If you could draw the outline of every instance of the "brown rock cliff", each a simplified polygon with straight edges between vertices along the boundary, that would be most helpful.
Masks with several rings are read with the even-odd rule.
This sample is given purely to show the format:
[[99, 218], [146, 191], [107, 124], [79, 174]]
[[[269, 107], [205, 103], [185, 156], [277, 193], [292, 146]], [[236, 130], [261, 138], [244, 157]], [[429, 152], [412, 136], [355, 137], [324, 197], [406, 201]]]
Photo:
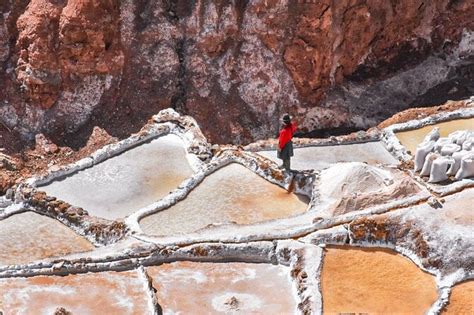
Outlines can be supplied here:
[[13, 0], [0, 3], [0, 146], [8, 146], [7, 138], [33, 139], [36, 133], [43, 132], [55, 141], [77, 146], [82, 145], [96, 124], [114, 136], [122, 137], [139, 129], [151, 115], [164, 108], [171, 107], [195, 117], [211, 141], [242, 143], [276, 135], [281, 114], [288, 111], [295, 115], [303, 132], [336, 128], [367, 128], [403, 109], [442, 103], [448, 99], [466, 98], [474, 94], [474, 46], [473, 23], [474, 7], [471, 0], [398, 1], [362, 0], [323, 1], [247, 0], [159, 0]]

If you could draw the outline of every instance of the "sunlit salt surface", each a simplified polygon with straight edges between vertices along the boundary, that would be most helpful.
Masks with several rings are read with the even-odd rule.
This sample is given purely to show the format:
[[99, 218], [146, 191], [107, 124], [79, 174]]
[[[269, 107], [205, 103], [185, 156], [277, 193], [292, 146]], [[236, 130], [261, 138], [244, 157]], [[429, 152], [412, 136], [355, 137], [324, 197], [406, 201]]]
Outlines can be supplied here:
[[127, 151], [90, 168], [78, 172], [62, 180], [59, 180], [40, 188], [50, 195], [54, 196], [71, 204], [85, 209], [92, 215], [108, 219], [114, 219], [124, 217], [143, 207], [149, 205], [165, 196], [179, 185], [185, 179], [191, 175], [192, 171], [187, 161], [183, 144], [180, 138], [174, 135], [167, 135]]
[[59, 306], [72, 314], [152, 314], [149, 305], [150, 301], [146, 291], [145, 278], [134, 271], [126, 272], [107, 272], [70, 275], [64, 277], [56, 276], [39, 276], [28, 278], [18, 278], [0, 279], [0, 310], [5, 311], [4, 315], [13, 314], [39, 314], [52, 315]]
[[272, 184], [241, 165], [234, 163], [216, 171], [206, 178], [183, 200], [171, 207], [146, 217], [140, 221], [141, 228], [146, 233], [156, 235], [168, 235], [192, 232], [212, 224], [227, 223], [248, 224], [287, 217], [304, 212], [307, 207], [307, 199], [290, 193], [276, 185]]
[[0, 221], [0, 265], [20, 264], [24, 264], [45, 258], [63, 256], [68, 254], [88, 251], [95, 248], [90, 242], [56, 220], [31, 212], [26, 212], [14, 215], [6, 219]]
[[434, 276], [422, 271], [411, 261], [391, 251], [378, 249], [346, 248], [328, 248], [325, 252], [321, 277], [321, 285], [323, 301], [323, 314], [344, 314], [424, 314], [437, 299], [437, 290]]
[[417, 194], [420, 190], [417, 184], [407, 176], [400, 172], [389, 171], [389, 169], [379, 167], [359, 162], [351, 162], [349, 163], [337, 163], [332, 165], [326, 169], [321, 171], [320, 178], [320, 186], [319, 190], [321, 205], [318, 209], [318, 214], [323, 217], [345, 214], [354, 211], [358, 211], [408, 197]]
[[149, 267], [147, 270], [153, 281], [159, 303], [163, 310], [163, 314], [294, 314], [296, 309], [296, 304], [292, 286], [289, 276], [290, 271], [288, 267], [265, 264], [239, 263], [208, 263], [186, 262], [176, 262], [155, 267]]
[[[458, 230], [462, 227], [468, 228], [474, 226], [474, 188], [469, 188], [471, 189], [466, 189], [461, 192], [444, 198], [445, 200], [442, 208], [434, 215], [429, 216], [431, 220], [435, 217], [439, 217], [439, 221], [444, 223], [444, 225], [449, 225], [449, 227], [454, 228]], [[474, 239], [474, 232], [470, 234], [470, 238]], [[430, 209], [425, 205], [426, 210]]]
[[[366, 162], [370, 164], [398, 164], [398, 162], [384, 147], [380, 142], [368, 142], [366, 143], [328, 146], [319, 146], [300, 148], [294, 149], [294, 156], [291, 160], [291, 168], [297, 170], [302, 170], [311, 169], [320, 170], [327, 167], [332, 163], [343, 162]], [[280, 164], [283, 162], [277, 158], [277, 151], [262, 151], [258, 153]]]
[[474, 280], [469, 280], [456, 285], [452, 288], [449, 299], [449, 303], [442, 313], [443, 314], [450, 314], [454, 315], [465, 314], [474, 314]]
[[441, 137], [447, 137], [451, 133], [458, 130], [474, 130], [474, 117], [469, 119], [461, 119], [438, 123], [413, 130], [398, 132], [396, 133], [396, 137], [398, 138], [402, 145], [414, 155], [416, 150], [417, 145], [421, 143], [426, 135], [435, 127], [439, 127]]

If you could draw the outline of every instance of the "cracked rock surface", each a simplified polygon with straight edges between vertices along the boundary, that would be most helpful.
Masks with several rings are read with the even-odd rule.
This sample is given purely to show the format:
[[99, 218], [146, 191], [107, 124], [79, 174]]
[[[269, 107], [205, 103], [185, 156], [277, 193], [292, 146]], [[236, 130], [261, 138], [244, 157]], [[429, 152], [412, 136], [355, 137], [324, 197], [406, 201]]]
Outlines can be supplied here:
[[151, 115], [167, 107], [194, 116], [212, 143], [246, 143], [274, 136], [279, 126], [278, 120], [282, 113], [289, 111], [296, 117], [303, 132], [323, 133], [328, 130], [365, 129], [407, 107], [437, 105], [451, 99], [462, 99], [472, 95], [473, 7], [470, 0], [452, 1], [445, 0], [357, 1], [342, 0], [338, 1], [238, 0], [234, 1], [174, 0], [145, 1], [131, 0], [17, 0], [1, 2], [0, 8], [0, 144], [15, 152], [23, 147], [21, 140], [33, 140], [35, 134], [42, 132], [55, 141], [80, 148], [96, 124], [114, 136], [123, 138], [139, 130]]

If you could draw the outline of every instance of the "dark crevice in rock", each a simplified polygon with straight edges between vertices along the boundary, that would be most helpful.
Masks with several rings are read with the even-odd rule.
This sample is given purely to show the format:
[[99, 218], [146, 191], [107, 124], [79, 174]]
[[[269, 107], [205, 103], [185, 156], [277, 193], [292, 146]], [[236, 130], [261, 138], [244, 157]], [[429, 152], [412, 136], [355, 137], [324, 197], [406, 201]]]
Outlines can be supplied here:
[[398, 51], [391, 60], [387, 61], [383, 59], [379, 61], [372, 62], [369, 60], [359, 66], [353, 74], [347, 77], [347, 81], [362, 82], [374, 78], [382, 78], [397, 72], [417, 65], [424, 61], [430, 55], [432, 47], [429, 44], [425, 39], [418, 39], [415, 41], [405, 42], [399, 45], [393, 46], [388, 49], [393, 55], [393, 51]]
[[303, 133], [305, 132], [295, 133], [295, 137], [314, 138], [328, 138], [332, 136], [339, 136], [344, 135], [363, 130], [365, 130], [361, 128], [351, 127], [340, 127], [336, 128], [320, 129], [315, 129], [309, 132]]
[[248, 6], [249, 0], [236, 0], [235, 5], [237, 13], [237, 23], [240, 30], [244, 17], [247, 6]]
[[474, 95], [474, 59], [471, 63], [463, 65], [451, 70], [447, 80], [431, 88], [425, 93], [417, 97], [414, 101], [410, 103], [409, 107], [429, 107], [444, 103], [450, 100], [461, 100], [466, 99], [473, 95]]
[[167, 18], [169, 21], [174, 23], [191, 15], [194, 9], [196, 4], [196, 0], [163, 0], [162, 4]]
[[141, 267], [141, 271], [143, 274], [147, 282], [147, 285], [150, 297], [152, 300], [153, 305], [154, 309], [154, 315], [161, 315], [163, 314], [163, 310], [157, 299], [156, 294], [157, 290], [153, 285], [153, 280], [149, 274], [147, 272], [144, 267]]
[[135, 25], [136, 31], [141, 32], [151, 23], [153, 11], [152, 5], [153, 7], [153, 1], [149, 0], [135, 0]]
[[178, 56], [179, 60], [179, 66], [176, 83], [176, 91], [172, 98], [171, 97], [171, 102], [170, 107], [182, 113], [186, 105], [187, 96], [186, 71], [186, 40], [182, 39], [177, 41], [175, 50]]

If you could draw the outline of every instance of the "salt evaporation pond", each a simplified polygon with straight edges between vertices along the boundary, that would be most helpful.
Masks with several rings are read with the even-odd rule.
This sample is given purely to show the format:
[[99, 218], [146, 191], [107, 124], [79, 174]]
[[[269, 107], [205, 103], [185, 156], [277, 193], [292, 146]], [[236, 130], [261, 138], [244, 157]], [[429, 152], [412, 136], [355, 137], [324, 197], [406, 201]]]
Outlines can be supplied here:
[[456, 285], [452, 289], [449, 299], [449, 303], [445, 309], [441, 314], [450, 314], [454, 315], [465, 314], [474, 314], [474, 281], [470, 280]]
[[147, 290], [145, 278], [135, 271], [125, 272], [107, 272], [62, 276], [39, 276], [28, 278], [18, 278], [0, 279], [0, 310], [6, 311], [5, 315], [12, 314], [55, 314], [55, 310], [60, 306], [72, 314], [135, 314], [139, 315], [152, 313], [149, 307], [151, 302]]
[[94, 246], [84, 238], [78, 235], [70, 229], [59, 222], [53, 219], [31, 212], [17, 214], [0, 221], [0, 265], [21, 264], [30, 263], [37, 260], [53, 257], [63, 256], [68, 254], [89, 251], [94, 249]]
[[396, 136], [404, 147], [413, 155], [415, 154], [417, 145], [421, 143], [426, 135], [435, 127], [439, 127], [441, 137], [447, 137], [449, 134], [458, 130], [474, 130], [474, 117], [469, 119], [460, 119], [448, 121], [422, 127], [422, 128], [412, 130], [397, 132]]
[[[461, 228], [462, 226], [468, 228], [474, 226], [474, 189], [473, 188], [469, 189], [466, 189], [459, 193], [446, 197], [442, 208], [434, 215], [429, 216], [431, 220], [435, 217], [439, 217], [440, 222], [445, 222], [445, 225], [449, 224], [452, 227]], [[430, 210], [425, 204], [424, 209]], [[471, 237], [474, 237], [474, 233], [471, 233]]]
[[348, 248], [328, 248], [325, 252], [322, 269], [321, 284], [324, 314], [405, 314], [424, 314], [437, 299], [437, 289], [434, 277], [422, 271], [411, 261], [388, 250], [376, 249]]
[[[147, 270], [153, 281], [159, 303], [163, 310], [163, 314], [295, 314], [296, 306], [295, 294], [290, 279], [290, 271], [288, 267], [268, 264], [240, 263], [208, 263], [186, 262], [176, 262], [155, 267], [149, 267]], [[182, 292], [185, 287], [185, 294]]]
[[307, 209], [307, 198], [290, 193], [276, 185], [272, 184], [241, 165], [233, 163], [218, 170], [207, 177], [183, 200], [171, 207], [146, 217], [139, 222], [144, 233], [155, 235], [170, 235], [191, 232], [201, 229], [211, 224], [231, 223], [242, 224], [250, 224], [275, 219], [283, 218], [302, 213]]
[[160, 199], [176, 188], [183, 180], [192, 175], [192, 171], [188, 163], [182, 141], [179, 137], [172, 135], [167, 135], [129, 150], [92, 167], [78, 172], [62, 180], [57, 180], [46, 186], [39, 188], [49, 195], [56, 197], [73, 205], [84, 208], [92, 215], [108, 219], [115, 219], [124, 217]]
[[[330, 146], [318, 146], [299, 148], [294, 149], [294, 156], [291, 161], [291, 168], [297, 170], [305, 170], [310, 169], [321, 170], [331, 165], [329, 164], [340, 162], [365, 162], [369, 164], [398, 164], [398, 162], [385, 148], [381, 142], [365, 142], [367, 143], [350, 144]], [[277, 151], [260, 151], [259, 154], [268, 158], [280, 164], [283, 162], [277, 158]]]

